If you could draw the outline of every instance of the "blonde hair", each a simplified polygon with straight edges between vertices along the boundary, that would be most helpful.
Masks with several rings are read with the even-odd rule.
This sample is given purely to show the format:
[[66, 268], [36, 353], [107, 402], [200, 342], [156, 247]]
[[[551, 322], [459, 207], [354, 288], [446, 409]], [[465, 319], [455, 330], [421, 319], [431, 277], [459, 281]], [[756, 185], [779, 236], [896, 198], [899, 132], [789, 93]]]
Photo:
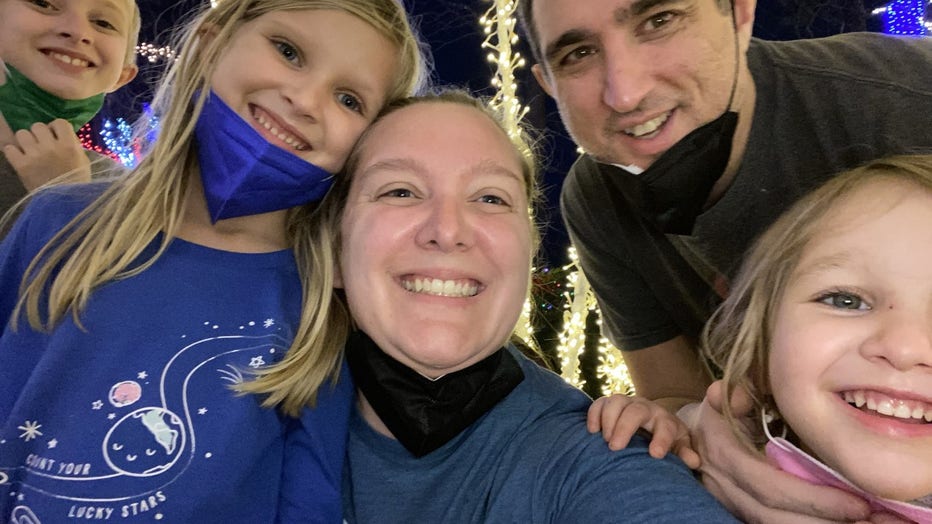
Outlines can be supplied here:
[[[352, 319], [341, 292], [334, 289], [334, 267], [340, 256], [341, 237], [340, 231], [343, 214], [354, 176], [359, 166], [361, 156], [373, 131], [386, 116], [402, 108], [422, 103], [437, 102], [458, 104], [473, 108], [485, 114], [502, 130], [503, 138], [511, 140], [522, 167], [522, 177], [526, 185], [534, 252], [539, 244], [539, 234], [531, 212], [538, 199], [537, 170], [534, 152], [525, 134], [514, 137], [508, 135], [500, 114], [492, 110], [482, 101], [463, 91], [448, 89], [428, 94], [399, 100], [387, 106], [360, 138], [347, 160], [343, 176], [338, 176], [329, 192], [313, 215], [310, 227], [310, 251], [320, 259], [319, 266], [327, 266], [327, 271], [317, 271], [309, 275], [312, 283], [309, 287], [316, 295], [307, 297], [309, 301], [317, 301], [320, 305], [316, 325], [320, 330], [315, 343], [326, 346], [327, 350], [306, 346], [293, 348], [280, 363], [260, 371], [258, 380], [248, 383], [250, 391], [267, 393], [275, 390], [291, 398], [306, 399], [312, 392], [303, 378], [311, 369], [305, 354], [330, 352], [335, 346], [342, 350], [352, 325]], [[329, 257], [330, 263], [325, 263], [325, 257]]]
[[[932, 194], [932, 155], [904, 155], [879, 159], [857, 168], [840, 174], [800, 200], [785, 213], [757, 240], [745, 260], [728, 297], [710, 319], [703, 333], [703, 348], [707, 356], [722, 370], [725, 395], [723, 412], [733, 431], [748, 446], [757, 447], [765, 441], [761, 426], [761, 408], [777, 412], [770, 391], [768, 360], [777, 310], [801, 258], [812, 239], [819, 231], [826, 216], [851, 193], [869, 183], [884, 180], [910, 183]], [[737, 388], [744, 388], [750, 393], [755, 406], [752, 416], [755, 430], [749, 443], [734, 415], [734, 410], [729, 400]]]
[[[24, 311], [31, 327], [38, 330], [51, 330], [69, 310], [80, 327], [80, 315], [94, 289], [109, 281], [131, 277], [149, 268], [164, 252], [179, 229], [191, 174], [199, 171], [193, 139], [193, 129], [207, 97], [214, 68], [235, 32], [245, 23], [267, 13], [283, 10], [330, 9], [345, 11], [369, 23], [399, 48], [399, 67], [387, 100], [407, 96], [419, 89], [427, 75], [418, 42], [400, 4], [395, 0], [225, 0], [199, 14], [180, 35], [180, 55], [164, 76], [152, 104], [161, 119], [160, 137], [134, 171], [119, 179], [50, 240], [27, 267], [20, 289], [20, 298], [12, 317], [15, 321]], [[280, 405], [284, 412], [295, 415], [306, 404], [314, 400], [317, 388], [330, 376], [336, 377], [342, 347], [320, 340], [320, 327], [329, 314], [329, 303], [315, 300], [322, 292], [314, 289], [310, 275], [331, 274], [334, 262], [329, 253], [316, 251], [311, 244], [310, 217], [315, 205], [311, 204], [288, 210], [286, 232], [291, 241], [303, 289], [302, 316], [290, 351], [301, 355], [305, 386], [297, 397], [288, 391], [270, 390], [265, 406]], [[162, 233], [156, 253], [140, 264], [130, 264]], [[140, 134], [145, 133], [145, 124], [140, 124]], [[209, 32], [212, 38], [199, 38]]]
[[139, 34], [141, 29], [141, 15], [138, 3], [134, 0], [128, 0], [132, 11], [131, 16], [129, 29], [127, 33], [127, 50], [124, 59], [124, 65], [129, 65], [134, 63], [136, 55], [136, 48], [138, 45]]

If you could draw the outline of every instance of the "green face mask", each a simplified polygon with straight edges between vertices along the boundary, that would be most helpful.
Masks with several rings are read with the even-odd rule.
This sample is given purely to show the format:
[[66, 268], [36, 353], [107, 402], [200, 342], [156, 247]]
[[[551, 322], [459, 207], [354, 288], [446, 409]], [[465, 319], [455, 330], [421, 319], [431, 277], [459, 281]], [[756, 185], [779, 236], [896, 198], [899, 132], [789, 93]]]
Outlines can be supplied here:
[[[35, 122], [48, 123], [58, 118], [68, 120], [76, 132], [94, 116], [102, 107], [104, 98], [102, 94], [79, 100], [64, 100], [42, 89], [10, 65], [6, 63], [6, 82], [0, 86], [0, 113], [14, 132], [23, 129], [27, 129]], [[0, 62], [0, 68], [4, 64]]]

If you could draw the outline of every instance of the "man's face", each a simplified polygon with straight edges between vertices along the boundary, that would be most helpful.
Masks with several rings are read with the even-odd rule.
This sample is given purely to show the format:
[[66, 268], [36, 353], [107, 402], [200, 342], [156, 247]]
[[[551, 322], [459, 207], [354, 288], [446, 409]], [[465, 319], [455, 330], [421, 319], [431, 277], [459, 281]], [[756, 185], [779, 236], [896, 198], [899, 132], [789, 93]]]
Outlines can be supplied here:
[[[737, 34], [730, 12], [719, 7], [716, 0], [534, 0], [533, 17], [545, 63], [535, 65], [533, 71], [543, 89], [556, 99], [563, 122], [578, 145], [601, 161], [647, 167], [663, 153], [690, 132], [716, 118], [726, 110], [733, 83], [746, 66], [744, 60], [753, 21], [754, 0], [735, 0]], [[745, 87], [739, 81], [737, 98]]]

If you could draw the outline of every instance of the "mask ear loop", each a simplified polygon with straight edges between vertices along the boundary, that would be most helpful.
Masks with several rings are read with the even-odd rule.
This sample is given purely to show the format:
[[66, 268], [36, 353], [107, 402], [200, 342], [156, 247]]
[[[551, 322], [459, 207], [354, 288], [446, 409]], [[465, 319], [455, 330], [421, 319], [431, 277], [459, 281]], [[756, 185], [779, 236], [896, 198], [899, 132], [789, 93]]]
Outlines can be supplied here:
[[[774, 414], [773, 412], [766, 407], [761, 407], [761, 421], [765, 434], [770, 442], [771, 441], [775, 440], [769, 429], [769, 424], [774, 421], [779, 419], [779, 416]], [[786, 424], [783, 424], [782, 431], [779, 438], [785, 438], [787, 435], [787, 429]]]
[[731, 19], [733, 28], [734, 42], [734, 56], [735, 64], [733, 78], [728, 101], [725, 111], [730, 111], [735, 97], [740, 69], [740, 53], [739, 40], [734, 0], [731, 0]]

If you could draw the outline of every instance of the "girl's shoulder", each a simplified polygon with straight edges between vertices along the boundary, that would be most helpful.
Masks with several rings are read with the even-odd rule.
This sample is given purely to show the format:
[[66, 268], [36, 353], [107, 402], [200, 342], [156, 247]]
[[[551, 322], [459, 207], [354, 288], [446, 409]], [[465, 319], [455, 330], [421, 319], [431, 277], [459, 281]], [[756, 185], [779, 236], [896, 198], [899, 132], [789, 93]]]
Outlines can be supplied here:
[[93, 183], [59, 185], [46, 188], [38, 191], [31, 195], [19, 220], [29, 220], [34, 226], [44, 223], [57, 230], [76, 216], [84, 209], [103, 194], [110, 183], [92, 182]]

